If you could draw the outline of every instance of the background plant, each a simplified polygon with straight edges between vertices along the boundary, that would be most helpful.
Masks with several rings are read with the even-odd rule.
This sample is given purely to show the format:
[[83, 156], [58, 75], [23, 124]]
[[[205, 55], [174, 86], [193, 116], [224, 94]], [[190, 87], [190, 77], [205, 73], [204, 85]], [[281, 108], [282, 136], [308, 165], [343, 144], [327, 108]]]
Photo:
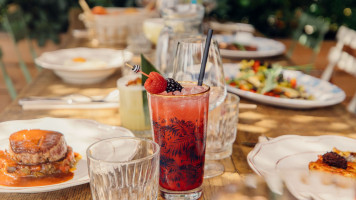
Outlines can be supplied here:
[[333, 38], [339, 26], [344, 25], [356, 30], [356, 1], [352, 0], [344, 0], [340, 1], [330, 0], [297, 0], [299, 1], [291, 0], [217, 0], [217, 6], [210, 16], [221, 20], [244, 22], [253, 24], [258, 30], [268, 36], [285, 37], [289, 37], [291, 33], [297, 24], [297, 20], [296, 16], [302, 11], [312, 15], [321, 17], [330, 22], [330, 30], [326, 37], [327, 38]]
[[[216, 0], [217, 7], [207, 16], [222, 21], [229, 21], [244, 22], [252, 24], [261, 32], [267, 36], [276, 37], [289, 37], [297, 22], [295, 15], [302, 11], [313, 15], [322, 17], [330, 22], [330, 30], [326, 37], [330, 39], [333, 38], [339, 26], [344, 25], [356, 30], [356, 0], [343, 0], [341, 1], [329, 0], [239, 0]], [[0, 21], [8, 5], [12, 3], [18, 4], [23, 10], [25, 19], [28, 25], [31, 38], [35, 38], [40, 45], [44, 45], [47, 40], [51, 40], [57, 43], [59, 42], [59, 34], [66, 32], [68, 28], [68, 14], [70, 9], [79, 7], [77, 0], [0, 0]], [[122, 7], [129, 6], [135, 6], [136, 0], [87, 0], [90, 7], [97, 5], [108, 7], [111, 6], [118, 6]]]

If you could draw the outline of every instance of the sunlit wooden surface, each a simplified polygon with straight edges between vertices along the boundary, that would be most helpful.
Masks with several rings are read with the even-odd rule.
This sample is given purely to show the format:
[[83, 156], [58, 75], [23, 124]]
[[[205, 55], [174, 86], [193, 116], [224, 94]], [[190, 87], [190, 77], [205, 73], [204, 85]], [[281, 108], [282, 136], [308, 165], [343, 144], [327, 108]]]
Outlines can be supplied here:
[[[250, 152], [260, 136], [275, 137], [286, 134], [305, 135], [339, 135], [356, 138], [356, 116], [347, 112], [342, 104], [325, 108], [306, 110], [295, 110], [285, 109], [259, 104], [256, 110], [240, 110], [237, 138], [233, 147], [233, 155], [229, 158], [220, 161], [225, 165], [225, 174], [214, 178], [204, 180], [203, 187], [203, 195], [201, 199], [211, 200], [213, 196], [221, 187], [237, 180], [246, 173], [253, 173], [246, 161], [246, 156]], [[79, 86], [66, 84], [51, 71], [47, 70], [43, 70], [32, 83], [28, 86], [20, 93], [19, 98], [30, 96], [55, 96], [73, 93], [80, 93], [88, 95], [104, 95], [116, 88], [116, 80], [123, 74], [119, 70], [107, 80], [102, 83], [88, 86]], [[4, 110], [0, 115], [0, 121], [41, 118], [45, 117], [68, 118], [79, 118], [92, 119], [110, 125], [120, 125], [119, 109], [85, 110], [76, 110], [72, 109], [60, 110], [23, 110], [15, 101]], [[71, 199], [78, 200], [91, 199], [89, 184], [86, 184], [57, 191], [33, 194], [26, 194], [4, 193], [0, 194], [0, 199], [19, 200], [29, 199], [33, 200], [42, 199]], [[277, 61], [288, 62], [281, 57], [271, 58], [271, 61]], [[68, 43], [68, 47], [79, 46], [84, 44], [79, 42], [75, 43]], [[242, 99], [242, 103], [256, 103], [243, 99]], [[225, 62], [232, 62], [226, 59]], [[139, 62], [137, 59], [133, 62]]]

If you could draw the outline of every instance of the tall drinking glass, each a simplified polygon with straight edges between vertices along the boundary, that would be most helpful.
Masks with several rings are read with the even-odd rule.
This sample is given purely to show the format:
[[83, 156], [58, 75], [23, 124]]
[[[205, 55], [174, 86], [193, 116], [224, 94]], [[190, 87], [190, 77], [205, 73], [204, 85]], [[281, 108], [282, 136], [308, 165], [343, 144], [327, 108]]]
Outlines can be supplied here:
[[[179, 40], [177, 48], [177, 52], [174, 61], [173, 67], [174, 71], [173, 74], [173, 78], [178, 81], [185, 80], [198, 80], [199, 75], [204, 51], [205, 47], [205, 38], [201, 37], [192, 37]], [[210, 46], [209, 51], [203, 83], [209, 85], [210, 87], [209, 112], [211, 112], [223, 102], [227, 94], [226, 89], [225, 80], [222, 61], [217, 41], [212, 39]], [[216, 162], [207, 160], [205, 164], [205, 173], [204, 178], [211, 178], [222, 173], [215, 173], [224, 169], [222, 165]], [[209, 127], [210, 126], [214, 126], [214, 124], [210, 124], [215, 122], [209, 120]]]
[[150, 140], [131, 137], [119, 137], [117, 138], [112, 138], [99, 141], [88, 147], [87, 152], [88, 166], [92, 196], [94, 200], [107, 200], [111, 199], [124, 200], [156, 200], [158, 196], [158, 187], [159, 153], [160, 149], [157, 143]]
[[117, 80], [117, 85], [119, 92], [119, 100], [120, 106], [119, 111], [121, 123], [122, 126], [129, 129], [134, 133], [136, 137], [151, 137], [152, 133], [151, 131], [149, 111], [147, 101], [144, 101], [143, 97], [146, 97], [146, 93], [144, 88], [141, 83], [141, 75], [127, 75]]
[[209, 93], [210, 89], [208, 85], [197, 86], [197, 82], [179, 82], [185, 88], [180, 92], [168, 93], [164, 92], [160, 94], [148, 94], [152, 125], [154, 136], [154, 141], [158, 143], [161, 147], [160, 158], [160, 175], [159, 181], [161, 188], [161, 194], [166, 199], [198, 199], [201, 195], [202, 191], [201, 186], [203, 181], [205, 154], [205, 144], [207, 128], [209, 101]]

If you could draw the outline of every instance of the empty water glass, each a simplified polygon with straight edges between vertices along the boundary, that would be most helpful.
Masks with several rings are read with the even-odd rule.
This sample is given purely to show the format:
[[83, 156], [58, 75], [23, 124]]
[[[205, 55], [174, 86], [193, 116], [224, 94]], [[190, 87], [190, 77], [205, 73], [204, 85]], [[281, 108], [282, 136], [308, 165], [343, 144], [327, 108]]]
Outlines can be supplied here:
[[211, 160], [218, 160], [226, 158], [231, 156], [232, 152], [233, 144], [236, 138], [238, 118], [239, 109], [238, 107], [240, 99], [236, 94], [228, 93], [225, 99], [221, 105], [217, 107], [213, 110], [209, 112], [207, 139], [206, 156], [206, 161], [204, 178], [208, 178], [213, 177], [222, 174], [224, 171], [224, 166], [218, 162], [214, 162]]
[[135, 200], [142, 199], [149, 200], [157, 199], [158, 195], [158, 187], [159, 153], [160, 149], [158, 144], [150, 140], [131, 137], [119, 137], [99, 141], [91, 145], [87, 150], [87, 154], [88, 166], [92, 196], [94, 200], [109, 200], [114, 199], [119, 200], [123, 199], [128, 200]]

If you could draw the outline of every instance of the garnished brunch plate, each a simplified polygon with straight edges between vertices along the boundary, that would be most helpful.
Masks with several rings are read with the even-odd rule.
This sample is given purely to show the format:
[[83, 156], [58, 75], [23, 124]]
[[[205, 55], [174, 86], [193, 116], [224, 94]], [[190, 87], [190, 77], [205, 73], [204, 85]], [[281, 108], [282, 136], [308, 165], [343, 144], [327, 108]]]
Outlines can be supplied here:
[[119, 50], [103, 48], [87, 48], [82, 47], [78, 48], [63, 49], [44, 53], [40, 56], [35, 59], [36, 64], [37, 64], [44, 68], [49, 69], [55, 71], [53, 72], [65, 81], [65, 82], [75, 84], [88, 84], [97, 83], [103, 80], [115, 72], [116, 69], [120, 67], [126, 62], [130, 61], [133, 55], [131, 52], [124, 50]]
[[[224, 72], [227, 84], [227, 90], [242, 97], [266, 104], [281, 107], [297, 109], [308, 109], [329, 106], [337, 104], [343, 101], [346, 96], [344, 91], [335, 85], [312, 76], [303, 73], [299, 71], [289, 70], [284, 70], [281, 66], [262, 63], [253, 60], [249, 61], [243, 61], [238, 64], [228, 63], [224, 64]], [[258, 62], [258, 66], [254, 65]]]
[[[263, 142], [258, 143], [252, 151], [248, 154], [247, 158], [249, 166], [258, 174], [268, 179], [273, 175], [279, 175], [284, 181], [287, 187], [293, 195], [299, 199], [311, 199], [309, 198], [324, 200], [335, 199], [339, 199], [338, 195], [342, 194], [343, 199], [349, 199], [350, 192], [352, 183], [350, 183], [350, 176], [341, 176], [337, 175], [331, 171], [327, 172], [322, 170], [314, 170], [317, 168], [310, 169], [310, 165], [315, 165], [315, 163], [321, 156], [336, 150], [341, 154], [350, 156], [350, 152], [356, 152], [356, 140], [351, 138], [330, 135], [326, 136], [307, 136], [285, 135]], [[336, 171], [340, 170], [334, 167], [329, 167]], [[354, 165], [352, 163], [348, 165]]]
[[236, 35], [215, 35], [214, 38], [218, 41], [220, 49], [221, 56], [225, 57], [240, 58], [259, 58], [275, 56], [283, 54], [285, 50], [285, 45], [278, 41], [266, 38], [259, 37], [255, 37], [249, 33], [245, 33], [241, 32]]
[[[86, 150], [88, 146], [97, 141], [108, 138], [126, 136], [131, 137], [135, 136], [128, 130], [121, 127], [105, 125], [92, 120], [80, 119], [40, 118], [41, 119], [7, 121], [0, 123], [0, 151], [0, 164], [2, 167], [0, 176], [5, 177], [10, 181], [1, 180], [0, 187], [0, 192], [23, 193], [32, 193], [53, 191], [70, 187], [90, 182], [89, 181], [86, 157]], [[53, 181], [61, 178], [65, 178], [60, 181]]]

